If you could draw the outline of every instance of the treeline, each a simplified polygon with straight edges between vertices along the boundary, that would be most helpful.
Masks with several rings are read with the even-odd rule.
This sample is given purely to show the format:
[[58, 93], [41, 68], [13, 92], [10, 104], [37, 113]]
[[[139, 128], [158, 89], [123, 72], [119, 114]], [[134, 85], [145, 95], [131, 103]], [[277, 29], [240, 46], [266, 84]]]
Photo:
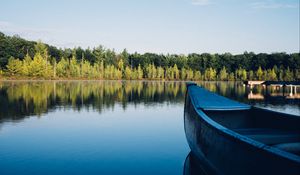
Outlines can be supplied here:
[[79, 47], [72, 49], [61, 49], [38, 42], [28, 41], [16, 36], [6, 36], [0, 32], [0, 76], [7, 76], [51, 79], [62, 78], [106, 79], [156, 79], [179, 80], [279, 80], [285, 80], [287, 81], [300, 80], [300, 53], [291, 54], [281, 53], [264, 54], [264, 53], [257, 54], [245, 52], [239, 55], [233, 55], [229, 53], [221, 54], [210, 54], [206, 53], [200, 54], [178, 55], [146, 53], [144, 54], [135, 53], [131, 54], [124, 50], [120, 53], [117, 53], [113, 50], [107, 49], [102, 46], [91, 49], [83, 49]]

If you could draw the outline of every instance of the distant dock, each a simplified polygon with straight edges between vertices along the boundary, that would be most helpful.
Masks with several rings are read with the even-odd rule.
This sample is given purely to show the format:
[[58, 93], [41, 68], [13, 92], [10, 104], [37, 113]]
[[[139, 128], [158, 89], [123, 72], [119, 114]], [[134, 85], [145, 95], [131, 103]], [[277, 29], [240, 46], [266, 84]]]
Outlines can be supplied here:
[[255, 85], [261, 85], [266, 81], [244, 81], [244, 85], [246, 85], [252, 87]]
[[244, 81], [244, 84], [248, 86], [253, 87], [255, 85], [273, 86], [281, 86], [279, 87], [286, 86], [296, 86], [294, 87], [300, 86], [300, 81]]
[[[300, 81], [245, 81], [244, 84], [245, 85], [250, 88], [250, 92], [248, 96], [249, 99], [263, 99], [264, 97], [258, 94], [253, 94], [252, 92], [252, 88], [255, 86], [259, 86], [261, 85], [265, 90], [267, 95], [268, 91], [268, 87], [271, 87], [271, 89], [276, 89], [278, 90], [282, 88], [282, 95], [280, 96], [285, 96], [286, 90], [286, 89], [288, 90], [288, 94], [287, 98], [292, 99], [297, 99], [300, 97], [297, 91], [297, 87], [300, 87]], [[274, 93], [270, 96], [276, 96]], [[278, 94], [277, 95], [278, 97]]]

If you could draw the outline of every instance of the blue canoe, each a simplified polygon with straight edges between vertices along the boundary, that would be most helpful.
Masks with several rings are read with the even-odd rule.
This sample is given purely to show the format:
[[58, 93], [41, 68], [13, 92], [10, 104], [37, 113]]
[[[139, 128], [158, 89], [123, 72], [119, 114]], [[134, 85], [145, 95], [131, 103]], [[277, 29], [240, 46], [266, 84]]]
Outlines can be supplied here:
[[285, 114], [255, 107], [234, 101], [206, 90], [193, 83], [188, 83], [184, 112], [184, 122], [186, 137], [191, 149], [191, 153], [206, 167], [208, 174], [248, 175], [259, 174], [269, 174], [300, 175], [300, 116]]

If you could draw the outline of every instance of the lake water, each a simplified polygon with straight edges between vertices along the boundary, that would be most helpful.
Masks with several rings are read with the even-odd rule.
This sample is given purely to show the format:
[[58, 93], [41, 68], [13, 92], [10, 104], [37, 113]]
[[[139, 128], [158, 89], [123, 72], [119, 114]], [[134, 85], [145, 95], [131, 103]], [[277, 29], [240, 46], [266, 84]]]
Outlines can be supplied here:
[[[183, 110], [185, 90], [185, 82], [119, 81], [1, 81], [0, 86], [0, 175], [13, 174], [136, 174], [183, 174], [185, 161], [190, 151], [186, 141], [183, 125]], [[279, 111], [299, 115], [300, 111], [299, 94], [295, 90], [257, 87], [251, 90], [240, 83], [214, 82], [199, 82], [203, 87], [236, 100]]]

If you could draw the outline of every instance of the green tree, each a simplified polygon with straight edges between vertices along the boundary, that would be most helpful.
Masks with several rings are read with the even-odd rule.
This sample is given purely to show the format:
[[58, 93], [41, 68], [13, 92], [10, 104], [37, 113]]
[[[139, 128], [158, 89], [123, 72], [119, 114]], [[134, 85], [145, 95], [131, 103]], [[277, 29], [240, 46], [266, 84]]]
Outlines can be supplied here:
[[92, 77], [92, 73], [91, 69], [92, 71], [92, 66], [91, 66], [89, 61], [85, 60], [83, 60], [81, 64], [81, 77], [86, 78], [90, 78]]
[[103, 79], [104, 77], [104, 65], [103, 61], [98, 62], [94, 63], [95, 74], [94, 72], [95, 79], [96, 78], [98, 78]]
[[132, 71], [130, 67], [126, 66], [125, 71], [125, 79], [129, 80], [132, 79]]
[[166, 78], [170, 80], [173, 80], [175, 77], [174, 72], [172, 67], [167, 67], [166, 72]]
[[152, 66], [152, 79], [156, 79], [157, 74], [157, 70], [155, 65], [154, 64], [153, 62], [151, 66]]
[[46, 59], [48, 58], [48, 49], [46, 45], [40, 41], [38, 41], [34, 46], [36, 53], [38, 53], [43, 57]]
[[194, 73], [192, 69], [188, 69], [187, 74], [187, 79], [189, 80], [193, 80], [194, 78]]
[[198, 80], [202, 80], [201, 72], [200, 71], [196, 71], [194, 77], [194, 79], [200, 81]]
[[20, 59], [16, 59], [12, 57], [8, 60], [8, 62], [7, 67], [6, 65], [9, 74], [13, 76], [16, 75], [21, 75], [22, 73], [22, 61], [18, 60]]
[[57, 69], [56, 71], [57, 66], [56, 68], [57, 64], [55, 59], [54, 58], [53, 65], [53, 78], [56, 78], [57, 74]]
[[224, 65], [223, 67], [219, 73], [219, 79], [223, 81], [226, 80], [228, 80], [228, 74], [226, 69]]
[[40, 53], [36, 53], [34, 57], [32, 62], [30, 64], [30, 70], [33, 72], [31, 73], [33, 77], [47, 77], [47, 63], [45, 59], [44, 59]]
[[254, 80], [255, 79], [254, 74], [254, 73], [251, 69], [248, 74], [248, 79], [250, 80]]
[[174, 77], [176, 80], [180, 79], [180, 75], [179, 77], [180, 74], [179, 70], [176, 64], [175, 64], [173, 68], [174, 76], [176, 77]]
[[164, 70], [160, 65], [157, 69], [157, 78], [160, 79], [164, 79]]
[[31, 76], [32, 70], [30, 69], [30, 65], [32, 61], [32, 59], [29, 54], [26, 54], [26, 55], [23, 61], [21, 62], [23, 62], [22, 65], [23, 63], [22, 74], [25, 76]]
[[262, 80], [269, 80], [268, 75], [268, 74], [267, 70], [263, 70], [263, 73]]
[[80, 75], [80, 67], [78, 63], [77, 64], [77, 60], [74, 54], [69, 62], [69, 68], [70, 76], [73, 77], [79, 77]]
[[69, 66], [68, 61], [64, 58], [63, 58], [57, 63], [56, 68], [56, 75], [59, 77], [68, 77], [69, 75]]
[[293, 79], [293, 73], [294, 72], [290, 71], [289, 67], [285, 70], [284, 79], [286, 81], [292, 81]]
[[294, 75], [295, 75], [294, 80], [299, 81], [300, 81], [300, 69], [296, 69]]
[[186, 80], [187, 76], [187, 73], [185, 68], [182, 68], [181, 71], [181, 78], [182, 80]]
[[259, 67], [256, 72], [257, 81], [258, 80], [262, 80], [263, 78], [263, 72], [260, 66]]
[[152, 62], [152, 64], [148, 64], [146, 68], [146, 70], [147, 78], [151, 79], [155, 79], [156, 77], [157, 71], [155, 66]]
[[275, 71], [274, 67], [273, 69], [268, 69], [267, 72], [268, 72], [267, 75], [268, 79], [274, 81], [278, 80], [277, 79], [277, 76], [275, 72]]
[[114, 70], [113, 79], [118, 79], [118, 80], [122, 79], [122, 71], [116, 68]]
[[278, 80], [283, 81], [284, 79], [284, 70], [282, 69], [279, 70]]
[[247, 80], [247, 71], [244, 69], [242, 69], [241, 72], [241, 80], [243, 81]]
[[[49, 58], [48, 48], [45, 44], [40, 41], [39, 40], [35, 46], [36, 54], [40, 54], [40, 55], [44, 61], [39, 63], [45, 63], [45, 70], [44, 69], [43, 75], [38, 75], [44, 77], [49, 77], [53, 76], [53, 70], [52, 66], [49, 61], [50, 56]], [[44, 65], [39, 65], [42, 67], [44, 66]]]
[[206, 69], [204, 74], [205, 78], [205, 80], [210, 80], [208, 81], [216, 80], [216, 70], [210, 67], [211, 68]]
[[235, 79], [234, 73], [232, 71], [229, 75], [228, 80], [230, 81], [234, 81]]
[[140, 64], [138, 65], [137, 74], [138, 74], [137, 77], [139, 80], [143, 79], [143, 71]]
[[[124, 72], [124, 62], [123, 59], [121, 59], [118, 61], [118, 69], [123, 73]], [[124, 73], [125, 74], [125, 73]], [[125, 75], [124, 76], [125, 76]]]

